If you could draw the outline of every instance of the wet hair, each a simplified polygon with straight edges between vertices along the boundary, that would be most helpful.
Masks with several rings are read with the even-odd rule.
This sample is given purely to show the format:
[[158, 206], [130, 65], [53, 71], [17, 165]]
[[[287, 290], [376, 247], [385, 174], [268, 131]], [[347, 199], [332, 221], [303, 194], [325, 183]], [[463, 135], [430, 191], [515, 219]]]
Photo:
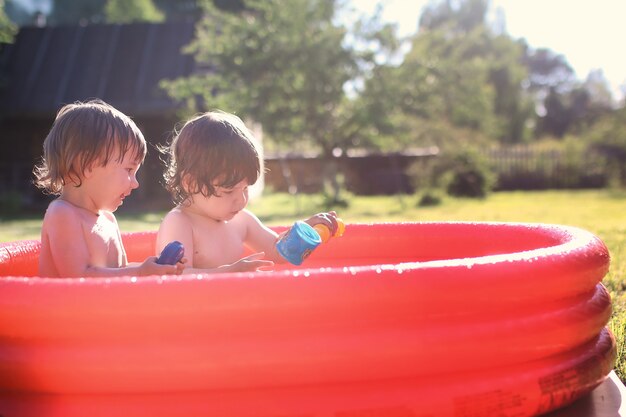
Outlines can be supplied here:
[[261, 161], [252, 135], [240, 118], [232, 114], [219, 111], [213, 111], [197, 115], [187, 121], [173, 139], [169, 146], [161, 149], [167, 159], [164, 173], [165, 187], [171, 194], [176, 205], [182, 203], [192, 195], [199, 193], [206, 197], [216, 196], [215, 186], [232, 188], [245, 179], [250, 186], [255, 183], [259, 177], [261, 169]]
[[43, 144], [43, 155], [40, 163], [34, 167], [35, 182], [36, 186], [51, 194], [60, 194], [68, 179], [78, 187], [82, 184], [85, 171], [93, 166], [106, 166], [111, 160], [122, 161], [128, 152], [132, 152], [136, 163], [143, 163], [147, 150], [146, 141], [138, 127], [128, 116], [101, 100], [94, 100], [86, 102], [77, 102], [63, 106], [58, 112], [54, 122]]

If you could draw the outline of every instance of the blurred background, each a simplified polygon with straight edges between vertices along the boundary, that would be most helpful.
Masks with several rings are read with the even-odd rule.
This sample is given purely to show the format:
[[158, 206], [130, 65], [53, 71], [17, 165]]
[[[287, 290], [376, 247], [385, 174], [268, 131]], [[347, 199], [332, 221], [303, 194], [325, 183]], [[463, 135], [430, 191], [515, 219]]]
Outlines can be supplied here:
[[[165, 210], [172, 204], [161, 184], [162, 161], [156, 147], [170, 140], [177, 124], [196, 112], [218, 109], [239, 114], [261, 142], [267, 173], [260, 184], [265, 192], [322, 193], [330, 207], [348, 205], [348, 195], [422, 194], [426, 202], [437, 201], [437, 192], [462, 197], [483, 197], [491, 191], [602, 188], [623, 188], [626, 183], [626, 111], [624, 107], [625, 75], [618, 66], [625, 60], [617, 47], [621, 38], [613, 25], [622, 14], [616, 1], [553, 2], [489, 0], [374, 1], [360, 0], [0, 0], [0, 144], [0, 215], [42, 213], [50, 199], [32, 185], [32, 168], [41, 156], [42, 143], [61, 105], [100, 97], [134, 119], [151, 145], [139, 178], [141, 185], [126, 202], [124, 209]], [[578, 64], [575, 68], [560, 48], [567, 48]], [[578, 53], [586, 51], [587, 61]]]

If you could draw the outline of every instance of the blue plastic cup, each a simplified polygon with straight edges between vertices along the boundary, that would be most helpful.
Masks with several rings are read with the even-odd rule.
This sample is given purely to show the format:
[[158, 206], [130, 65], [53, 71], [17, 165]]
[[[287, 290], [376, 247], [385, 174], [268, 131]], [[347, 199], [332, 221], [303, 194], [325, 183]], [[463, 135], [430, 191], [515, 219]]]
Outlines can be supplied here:
[[276, 245], [278, 253], [289, 262], [295, 265], [300, 265], [316, 248], [321, 242], [320, 236], [315, 229], [303, 221], [297, 221], [278, 241]]

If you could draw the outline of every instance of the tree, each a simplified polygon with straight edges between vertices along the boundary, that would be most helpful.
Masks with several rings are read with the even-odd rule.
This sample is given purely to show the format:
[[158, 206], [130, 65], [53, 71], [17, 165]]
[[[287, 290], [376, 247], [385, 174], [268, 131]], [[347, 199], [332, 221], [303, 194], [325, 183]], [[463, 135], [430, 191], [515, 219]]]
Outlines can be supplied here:
[[601, 71], [592, 71], [583, 84], [573, 84], [566, 89], [558, 89], [558, 84], [549, 88], [547, 97], [543, 100], [543, 113], [537, 128], [537, 136], [548, 135], [560, 138], [571, 132], [579, 133], [591, 126], [604, 115], [611, 113], [613, 104], [612, 97], [608, 84]]
[[539, 136], [544, 135], [549, 135], [561, 138], [565, 135], [571, 123], [571, 113], [568, 105], [565, 101], [566, 99], [565, 95], [558, 93], [556, 87], [551, 87], [547, 96], [544, 101], [543, 105], [546, 113], [541, 117], [537, 132]]
[[602, 70], [591, 71], [584, 82], [569, 94], [569, 102], [572, 122], [570, 127], [575, 133], [579, 133], [583, 131], [588, 127], [592, 126], [605, 115], [612, 113], [614, 106], [613, 96], [610, 90], [608, 82], [604, 76]]
[[164, 20], [164, 15], [154, 4], [151, 0], [107, 0], [106, 4], [104, 9], [107, 23], [128, 23], [140, 21], [156, 22], [160, 22]]
[[105, 17], [104, 8], [107, 0], [81, 0], [79, 3], [74, 0], [53, 0], [52, 8], [49, 19], [51, 24], [77, 24], [100, 23], [104, 22]]
[[79, 3], [74, 0], [53, 0], [53, 6], [49, 19], [51, 24], [79, 24], [83, 25], [93, 23], [127, 23], [135, 21], [147, 21], [157, 22], [165, 20], [165, 15], [157, 8], [152, 0], [81, 0]]
[[308, 138], [326, 154], [331, 154], [335, 143], [330, 132], [333, 127], [333, 117], [344, 96], [343, 85], [354, 76], [355, 64], [349, 52], [342, 47], [345, 31], [332, 23], [335, 6], [334, 2], [297, 0], [286, 2], [253, 0], [246, 3], [248, 9], [236, 14], [219, 10], [209, 2], [204, 3], [206, 14], [197, 27], [197, 37], [189, 48], [198, 62], [206, 66], [207, 72], [169, 84], [169, 90], [176, 98], [187, 99], [192, 111], [208, 107], [218, 107], [253, 118], [262, 124], [265, 132], [278, 142], [290, 144], [300, 141], [306, 143]]
[[[153, 0], [156, 7], [164, 13], [168, 21], [190, 20], [195, 21], [202, 14], [202, 10], [199, 4], [198, 0]], [[234, 0], [229, 0], [230, 4], [240, 3], [241, 0], [236, 1]]]
[[524, 44], [525, 54], [524, 52], [523, 62], [528, 69], [528, 75], [527, 84], [530, 91], [538, 94], [541, 100], [546, 97], [552, 88], [558, 93], [564, 93], [572, 90], [577, 83], [574, 72], [564, 56], [556, 53], [546, 48], [542, 48], [535, 50]]
[[[377, 76], [369, 79], [363, 96], [377, 132], [396, 136], [401, 135], [407, 143], [418, 140], [422, 133], [433, 128], [439, 134], [446, 123], [451, 131], [479, 132], [484, 136], [512, 142], [522, 141], [526, 134], [527, 121], [531, 113], [531, 104], [520, 88], [527, 71], [520, 63], [523, 52], [521, 45], [504, 35], [495, 35], [486, 24], [487, 3], [482, 0], [431, 3], [424, 11], [420, 19], [420, 31], [412, 38], [411, 49], [397, 68], [392, 66], [378, 68]], [[439, 140], [427, 134], [429, 140]]]
[[420, 17], [419, 26], [422, 30], [426, 30], [430, 31], [435, 30], [442, 29], [453, 32], [460, 35], [471, 32], [475, 29], [484, 25], [488, 7], [488, 2], [484, 0], [464, 0], [458, 1], [444, 0], [439, 2], [431, 3], [425, 9]]
[[8, 17], [5, 12], [5, 4], [4, 0], [0, 0], [0, 43], [11, 43], [14, 37], [17, 32], [17, 27]]
[[[334, 1], [322, 0], [293, 0], [286, 2], [275, 0], [250, 0], [245, 2], [245, 8], [238, 12], [221, 11], [211, 2], [204, 2], [205, 14], [196, 27], [197, 36], [188, 49], [206, 72], [163, 84], [174, 98], [186, 101], [192, 111], [219, 108], [254, 120], [262, 124], [265, 133], [279, 144], [290, 146], [298, 143], [307, 148], [320, 151], [329, 166], [328, 178], [333, 179], [333, 151], [349, 147], [358, 130], [355, 126], [356, 112], [344, 88], [349, 81], [355, 79], [366, 66], [359, 66], [360, 58], [371, 59], [372, 55], [360, 54], [346, 44], [347, 29], [335, 22], [334, 18], [341, 5]], [[335, 195], [339, 192], [335, 183]]]
[[600, 152], [605, 156], [607, 167], [611, 177], [610, 180], [615, 186], [626, 186], [626, 108], [621, 108], [609, 114], [603, 115], [588, 132], [592, 142], [592, 148]]

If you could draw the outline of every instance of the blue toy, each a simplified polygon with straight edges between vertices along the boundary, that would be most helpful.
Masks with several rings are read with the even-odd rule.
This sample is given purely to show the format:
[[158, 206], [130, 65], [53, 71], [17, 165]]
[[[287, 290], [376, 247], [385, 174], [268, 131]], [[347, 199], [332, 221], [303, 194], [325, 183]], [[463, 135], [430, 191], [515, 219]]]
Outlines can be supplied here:
[[276, 245], [277, 250], [283, 258], [295, 265], [300, 265], [322, 241], [317, 231], [308, 224], [302, 221], [297, 221], [279, 240]]
[[161, 264], [165, 264], [174, 265], [181, 260], [184, 254], [184, 246], [178, 241], [172, 241], [163, 249], [156, 263]]

